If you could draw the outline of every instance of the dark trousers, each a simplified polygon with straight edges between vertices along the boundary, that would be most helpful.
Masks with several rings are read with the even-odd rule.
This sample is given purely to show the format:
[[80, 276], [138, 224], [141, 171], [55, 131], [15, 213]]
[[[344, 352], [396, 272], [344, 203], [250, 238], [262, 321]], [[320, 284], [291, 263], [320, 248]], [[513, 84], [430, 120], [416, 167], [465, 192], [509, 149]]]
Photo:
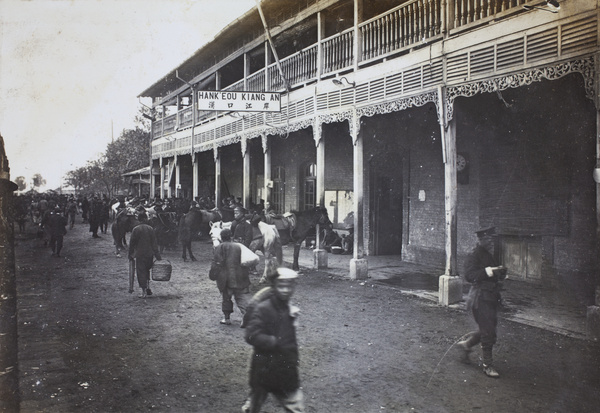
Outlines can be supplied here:
[[244, 288], [240, 288], [232, 289], [228, 288], [224, 291], [221, 292], [222, 296], [222, 311], [227, 318], [234, 311], [234, 307], [232, 297], [234, 297], [237, 305], [242, 315], [244, 315], [246, 311], [249, 302], [252, 296], [249, 292], [249, 288], [248, 287]]
[[62, 249], [63, 245], [63, 239], [64, 239], [63, 235], [51, 235], [50, 240], [50, 246], [52, 250], [52, 252], [57, 254], [59, 255]]
[[153, 256], [147, 257], [136, 258], [136, 271], [139, 287], [143, 289], [147, 289], [149, 285], [150, 274], [150, 270], [153, 265]]
[[480, 300], [479, 299], [477, 307], [472, 310], [474, 318], [478, 325], [479, 330], [469, 334], [467, 345], [471, 347], [477, 344], [481, 343], [483, 359], [484, 364], [489, 365], [493, 364], [492, 350], [493, 346], [496, 342], [497, 337], [496, 333], [497, 321], [497, 302]]

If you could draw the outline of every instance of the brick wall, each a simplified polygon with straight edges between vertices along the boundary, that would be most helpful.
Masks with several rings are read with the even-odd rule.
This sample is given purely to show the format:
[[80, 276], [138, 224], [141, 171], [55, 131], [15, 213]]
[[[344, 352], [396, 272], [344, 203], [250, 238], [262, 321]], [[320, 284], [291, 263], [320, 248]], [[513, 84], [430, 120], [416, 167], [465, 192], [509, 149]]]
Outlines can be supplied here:
[[312, 129], [307, 129], [298, 131], [289, 134], [287, 138], [280, 136], [272, 136], [268, 138], [272, 149], [272, 160], [271, 164], [272, 168], [279, 165], [285, 167], [286, 178], [285, 197], [285, 212], [300, 209], [300, 171], [303, 164], [308, 161], [316, 162], [316, 150], [312, 133]]

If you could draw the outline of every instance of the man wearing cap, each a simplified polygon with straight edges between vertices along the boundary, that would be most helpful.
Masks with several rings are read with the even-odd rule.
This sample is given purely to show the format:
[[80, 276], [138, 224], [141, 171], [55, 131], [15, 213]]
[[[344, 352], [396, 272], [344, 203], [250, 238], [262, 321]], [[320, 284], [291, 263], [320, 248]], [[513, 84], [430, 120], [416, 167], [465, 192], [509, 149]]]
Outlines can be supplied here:
[[250, 281], [247, 268], [241, 265], [241, 246], [231, 240], [232, 234], [230, 229], [224, 228], [220, 234], [222, 242], [215, 248], [213, 259], [216, 266], [220, 269], [216, 280], [218, 288], [222, 296], [222, 310], [224, 317], [219, 323], [226, 325], [231, 325], [230, 316], [234, 309], [232, 298], [233, 296], [243, 318], [251, 296], [249, 291]]
[[147, 223], [148, 217], [144, 211], [138, 215], [139, 224], [134, 227], [131, 234], [129, 245], [129, 260], [135, 260], [135, 264], [138, 284], [142, 291], [140, 298], [152, 295], [152, 291], [149, 287], [150, 271], [153, 265], [154, 256], [157, 260], [161, 260], [161, 258], [154, 229]]
[[239, 205], [234, 208], [234, 220], [232, 221], [231, 230], [234, 241], [244, 244], [246, 247], [250, 247], [250, 243], [252, 242], [253, 234], [252, 226], [246, 218], [247, 210]]
[[282, 267], [277, 270], [272, 294], [256, 305], [249, 319], [245, 334], [246, 341], [254, 347], [251, 361], [249, 382], [250, 386], [250, 397], [242, 409], [245, 413], [258, 413], [269, 393], [273, 394], [283, 406], [286, 412], [292, 412], [297, 413], [304, 412], [304, 402], [298, 372], [298, 348], [295, 329], [295, 319], [299, 310], [290, 304], [290, 299], [294, 292], [298, 274], [291, 269]]
[[500, 377], [493, 365], [492, 348], [496, 341], [497, 312], [500, 302], [501, 281], [506, 278], [506, 268], [498, 265], [494, 256], [494, 243], [495, 227], [488, 227], [477, 230], [478, 244], [465, 261], [464, 274], [465, 278], [471, 285], [467, 303], [467, 307], [471, 310], [479, 329], [465, 335], [465, 339], [457, 343], [467, 358], [472, 347], [480, 343], [483, 355], [483, 371], [487, 376], [495, 378]]

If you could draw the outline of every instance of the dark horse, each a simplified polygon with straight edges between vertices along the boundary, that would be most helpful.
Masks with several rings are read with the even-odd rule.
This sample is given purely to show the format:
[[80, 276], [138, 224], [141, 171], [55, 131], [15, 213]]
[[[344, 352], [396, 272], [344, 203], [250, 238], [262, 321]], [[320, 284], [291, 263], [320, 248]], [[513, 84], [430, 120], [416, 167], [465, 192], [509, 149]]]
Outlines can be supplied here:
[[311, 230], [315, 228], [317, 224], [322, 225], [330, 225], [332, 224], [328, 217], [328, 213], [326, 207], [317, 207], [304, 211], [291, 211], [291, 213], [280, 217], [266, 217], [266, 222], [275, 225], [279, 231], [280, 238], [283, 244], [292, 241], [294, 244], [294, 256], [292, 268], [298, 272], [299, 268], [298, 259], [301, 245], [308, 235]]
[[180, 220], [178, 225], [179, 231], [178, 233], [179, 239], [182, 245], [182, 257], [184, 261], [187, 261], [187, 256], [186, 251], [189, 252], [190, 260], [197, 261], [191, 250], [191, 242], [194, 235], [202, 231], [208, 235], [210, 230], [209, 223], [218, 221], [229, 222], [233, 220], [234, 218], [233, 210], [223, 208], [216, 210], [212, 210], [208, 211], [197, 208], [192, 208], [189, 212], [183, 215]]
[[178, 234], [177, 221], [175, 212], [159, 212], [156, 217], [151, 218], [148, 222], [149, 225], [153, 227], [156, 237], [160, 252], [162, 253], [165, 248], [172, 248], [176, 247]]
[[116, 253], [117, 257], [120, 257], [120, 251], [125, 250], [126, 246], [126, 233], [131, 232], [135, 226], [139, 224], [139, 222], [135, 216], [133, 215], [123, 213], [117, 216], [115, 220], [111, 226], [111, 230], [114, 242], [116, 249]]

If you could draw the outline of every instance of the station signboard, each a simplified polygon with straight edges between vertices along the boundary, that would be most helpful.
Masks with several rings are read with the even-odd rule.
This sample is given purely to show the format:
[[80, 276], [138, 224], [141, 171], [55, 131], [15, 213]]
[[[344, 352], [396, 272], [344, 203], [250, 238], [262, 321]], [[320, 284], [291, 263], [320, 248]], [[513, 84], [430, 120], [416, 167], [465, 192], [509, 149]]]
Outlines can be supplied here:
[[281, 112], [281, 93], [273, 92], [244, 92], [222, 91], [197, 91], [197, 104], [199, 110], [231, 111], [250, 112]]

